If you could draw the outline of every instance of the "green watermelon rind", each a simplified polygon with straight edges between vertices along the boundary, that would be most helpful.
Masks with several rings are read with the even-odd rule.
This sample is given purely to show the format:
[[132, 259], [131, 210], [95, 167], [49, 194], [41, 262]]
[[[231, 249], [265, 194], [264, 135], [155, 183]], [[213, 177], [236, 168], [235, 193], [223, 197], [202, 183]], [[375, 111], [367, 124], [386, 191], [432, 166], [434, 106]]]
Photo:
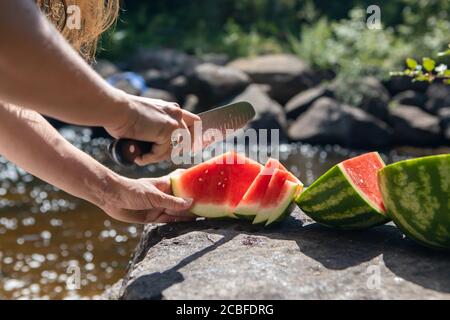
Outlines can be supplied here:
[[414, 241], [431, 248], [449, 250], [450, 246], [450, 154], [425, 157], [401, 161], [387, 166], [379, 171], [378, 177], [384, 202], [389, 216], [403, 233]]
[[358, 190], [345, 173], [340, 163], [330, 169], [297, 197], [295, 201], [301, 210], [307, 215], [317, 222], [328, 227], [346, 230], [360, 230], [384, 224], [391, 220], [383, 212]]
[[[284, 182], [289, 185], [289, 191], [285, 193], [284, 198], [280, 203], [278, 207], [273, 209], [265, 225], [268, 226], [278, 221], [288, 213], [289, 209], [290, 208], [294, 208], [290, 205], [292, 204], [295, 197], [300, 191], [299, 190], [304, 186], [288, 181]], [[293, 211], [291, 209], [289, 213]]]

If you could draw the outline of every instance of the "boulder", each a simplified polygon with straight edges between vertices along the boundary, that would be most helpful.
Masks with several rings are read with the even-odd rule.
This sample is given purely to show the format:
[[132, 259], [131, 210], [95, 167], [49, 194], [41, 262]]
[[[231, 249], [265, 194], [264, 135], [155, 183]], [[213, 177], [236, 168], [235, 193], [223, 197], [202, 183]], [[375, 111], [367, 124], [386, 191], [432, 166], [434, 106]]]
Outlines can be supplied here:
[[394, 76], [383, 82], [384, 85], [387, 89], [391, 95], [395, 95], [399, 93], [404, 91], [411, 90], [424, 93], [427, 89], [429, 85], [428, 82], [423, 81], [419, 81], [413, 82], [411, 77], [403, 76]]
[[209, 53], [201, 55], [200, 59], [202, 63], [210, 63], [221, 66], [225, 66], [230, 60], [229, 56], [227, 54], [217, 53]]
[[450, 260], [447, 255], [423, 249], [405, 237], [391, 224], [380, 226], [361, 232], [340, 232], [323, 227], [313, 222], [298, 210], [277, 226], [266, 228], [237, 220], [200, 220], [193, 222], [162, 225], [146, 225], [125, 277], [103, 295], [103, 299], [184, 299], [189, 300], [224, 299], [364, 299], [450, 299], [450, 279], [448, 275]]
[[438, 114], [440, 122], [442, 134], [447, 143], [450, 143], [450, 107], [447, 107], [439, 109]]
[[392, 99], [395, 104], [406, 105], [416, 106], [419, 107], [424, 108], [425, 104], [427, 100], [427, 97], [424, 93], [411, 90], [407, 90], [399, 93], [392, 98]]
[[450, 107], [450, 86], [442, 83], [435, 83], [430, 85], [426, 92], [428, 99], [425, 105], [425, 110], [431, 113], [436, 114], [440, 108], [446, 107]]
[[310, 106], [321, 97], [332, 97], [332, 92], [325, 86], [322, 85], [306, 90], [298, 94], [289, 100], [285, 106], [285, 111], [288, 119], [296, 119], [300, 115], [306, 111], [307, 111]]
[[391, 122], [394, 130], [395, 144], [404, 144], [416, 146], [432, 146], [439, 145], [442, 141], [440, 125], [438, 117], [430, 114], [415, 106], [398, 105], [391, 109]]
[[244, 73], [238, 70], [226, 67], [219, 66], [207, 63], [198, 65], [188, 79], [188, 91], [198, 96], [200, 100], [200, 104], [208, 108], [217, 104], [243, 91], [247, 87], [250, 82], [249, 77]]
[[385, 147], [389, 145], [391, 141], [391, 130], [384, 122], [360, 109], [340, 103], [330, 98], [324, 97], [316, 101], [307, 111], [291, 124], [288, 133], [290, 139], [297, 141], [302, 141], [315, 144], [337, 144], [351, 148], [360, 148], [364, 149]]
[[279, 54], [267, 55], [250, 58], [243, 58], [230, 62], [228, 66], [242, 71], [249, 75], [253, 82], [261, 84], [266, 84], [270, 86], [269, 95], [278, 102], [283, 105], [291, 98], [300, 92], [316, 85], [320, 80], [316, 73], [304, 62], [293, 55]]
[[93, 64], [93, 68], [101, 77], [106, 78], [120, 72], [120, 69], [113, 63], [107, 60], [98, 60]]
[[329, 89], [332, 90], [337, 100], [361, 109], [378, 118], [386, 122], [389, 117], [389, 107], [390, 97], [389, 93], [379, 80], [374, 77], [365, 77], [361, 79], [336, 79], [329, 85]]
[[129, 67], [131, 70], [140, 72], [151, 69], [159, 70], [168, 73], [171, 78], [181, 74], [189, 74], [199, 63], [198, 59], [183, 52], [173, 49], [163, 48], [159, 49], [149, 48], [139, 48], [134, 55], [130, 57]]
[[280, 104], [270, 98], [267, 93], [268, 88], [262, 85], [252, 84], [245, 89], [242, 93], [234, 97], [230, 102], [246, 101], [251, 103], [255, 109], [256, 113], [255, 119], [250, 123], [249, 127], [256, 129], [280, 129], [280, 139], [283, 140], [286, 138], [286, 127], [287, 123], [283, 108]]
[[176, 99], [170, 92], [158, 89], [152, 88], [148, 88], [150, 89], [145, 90], [143, 94], [141, 95], [144, 97], [155, 99], [158, 99], [170, 102], [174, 102], [178, 101]]

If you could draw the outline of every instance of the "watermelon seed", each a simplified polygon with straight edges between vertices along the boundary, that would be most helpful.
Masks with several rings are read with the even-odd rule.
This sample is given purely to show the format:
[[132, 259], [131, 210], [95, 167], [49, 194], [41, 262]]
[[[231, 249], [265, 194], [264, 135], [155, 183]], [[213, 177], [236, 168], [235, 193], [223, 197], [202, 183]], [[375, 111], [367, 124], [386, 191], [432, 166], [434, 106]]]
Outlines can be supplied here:
[[204, 180], [201, 178], [199, 178], [198, 181], [201, 182]]

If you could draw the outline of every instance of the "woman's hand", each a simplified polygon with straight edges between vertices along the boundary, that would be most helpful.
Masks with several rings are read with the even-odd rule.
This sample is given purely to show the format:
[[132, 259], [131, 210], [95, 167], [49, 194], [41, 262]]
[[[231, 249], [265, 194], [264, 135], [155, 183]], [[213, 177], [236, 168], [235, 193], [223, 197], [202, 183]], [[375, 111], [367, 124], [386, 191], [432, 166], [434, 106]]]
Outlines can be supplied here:
[[192, 199], [185, 199], [173, 196], [171, 193], [170, 175], [159, 178], [137, 179], [130, 179], [119, 176], [115, 177], [113, 182], [108, 183], [103, 203], [98, 206], [113, 218], [122, 221], [132, 223], [161, 223], [176, 222], [194, 220], [195, 216], [187, 212], [192, 205]]
[[151, 163], [158, 162], [169, 158], [171, 151], [171, 139], [173, 131], [180, 128], [187, 130], [187, 134], [190, 135], [191, 129], [194, 125], [194, 121], [201, 121], [198, 116], [180, 108], [178, 104], [157, 99], [153, 99], [135, 96], [120, 92], [121, 98], [117, 99], [123, 106], [123, 114], [113, 119], [112, 123], [106, 125], [105, 128], [110, 134], [116, 138], [128, 138], [136, 140], [153, 142], [154, 144], [151, 152], [136, 159], [137, 165], [145, 165]]

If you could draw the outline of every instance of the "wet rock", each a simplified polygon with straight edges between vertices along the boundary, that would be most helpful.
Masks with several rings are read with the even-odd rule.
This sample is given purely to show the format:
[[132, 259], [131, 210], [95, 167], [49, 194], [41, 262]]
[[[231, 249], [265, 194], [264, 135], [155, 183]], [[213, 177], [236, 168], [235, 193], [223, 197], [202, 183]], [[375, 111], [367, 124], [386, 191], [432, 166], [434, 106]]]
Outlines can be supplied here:
[[152, 69], [158, 70], [166, 72], [169, 76], [171, 78], [181, 74], [189, 74], [199, 63], [198, 59], [183, 52], [177, 50], [165, 48], [158, 49], [150, 48], [140, 48], [130, 59], [129, 68], [134, 71], [142, 71]]
[[291, 125], [288, 132], [289, 138], [296, 141], [301, 141], [320, 144], [337, 144], [348, 147], [365, 149], [370, 148], [376, 148], [388, 146], [391, 141], [391, 131], [385, 123], [364, 111], [357, 108], [342, 104], [330, 98], [324, 97], [318, 100], [302, 115], [295, 121]]
[[200, 59], [201, 59], [202, 63], [209, 63], [221, 66], [225, 66], [230, 60], [229, 56], [227, 54], [217, 53], [210, 53], [202, 55]]
[[388, 90], [391, 95], [395, 95], [399, 93], [404, 91], [411, 90], [424, 93], [427, 89], [429, 85], [428, 83], [423, 81], [419, 81], [413, 82], [411, 77], [401, 76], [394, 76], [383, 82], [384, 85]]
[[391, 121], [394, 130], [395, 142], [398, 144], [406, 144], [416, 146], [432, 146], [439, 145], [442, 141], [441, 131], [438, 117], [425, 112], [418, 107], [403, 105], [399, 105], [392, 108]]
[[406, 90], [408, 91], [401, 92], [394, 96], [392, 99], [395, 104], [416, 106], [422, 108], [424, 107], [427, 100], [427, 96], [423, 93], [411, 90]]
[[267, 93], [267, 87], [255, 84], [252, 84], [245, 89], [242, 93], [234, 97], [230, 102], [247, 101], [251, 103], [255, 109], [256, 113], [255, 119], [250, 123], [250, 127], [256, 129], [276, 129], [280, 130], [280, 139], [283, 140], [286, 138], [286, 118], [282, 106], [270, 98]]
[[308, 110], [311, 105], [320, 98], [325, 96], [332, 97], [332, 92], [325, 86], [321, 85], [304, 91], [298, 94], [292, 98], [288, 101], [285, 107], [285, 111], [288, 119], [295, 119], [301, 114]]
[[175, 97], [170, 92], [163, 90], [152, 88], [148, 88], [150, 89], [145, 90], [143, 94], [141, 95], [144, 97], [155, 99], [159, 99], [170, 102], [175, 102], [177, 101]]
[[244, 73], [238, 70], [207, 63], [199, 65], [195, 68], [188, 81], [189, 83], [189, 92], [197, 95], [200, 100], [200, 104], [208, 108], [243, 91], [248, 85], [250, 81], [249, 77]]
[[363, 77], [365, 78], [355, 80], [353, 79], [337, 79], [330, 84], [329, 89], [333, 91], [335, 97], [340, 101], [363, 110], [372, 115], [384, 121], [387, 121], [389, 114], [389, 110], [388, 106], [390, 101], [390, 97], [389, 93], [379, 80], [373, 77]]
[[136, 299], [389, 299], [450, 299], [450, 280], [448, 273], [450, 262], [448, 255], [420, 247], [407, 239], [391, 224], [377, 227], [361, 232], [338, 232], [313, 223], [297, 209], [293, 214], [280, 224], [271, 228], [256, 227], [247, 222], [234, 220], [214, 221], [201, 220], [195, 222], [166, 225], [147, 225], [145, 229], [125, 277], [119, 285], [121, 290], [103, 298]]
[[425, 110], [432, 113], [436, 114], [440, 108], [446, 107], [450, 107], [450, 85], [439, 83], [435, 83], [430, 85], [426, 92], [428, 99], [425, 105]]
[[450, 107], [447, 107], [439, 109], [438, 114], [440, 122], [442, 134], [447, 143], [450, 143]]
[[307, 64], [293, 55], [280, 54], [274, 55], [267, 55], [250, 58], [242, 58], [231, 62], [228, 66], [242, 71], [248, 74], [253, 81], [260, 84], [266, 84], [270, 86], [269, 95], [275, 100], [283, 105], [291, 98], [300, 92], [316, 85], [320, 79]]
[[106, 78], [120, 72], [119, 68], [113, 63], [107, 60], [99, 60], [93, 64], [93, 68], [98, 74], [104, 78]]

